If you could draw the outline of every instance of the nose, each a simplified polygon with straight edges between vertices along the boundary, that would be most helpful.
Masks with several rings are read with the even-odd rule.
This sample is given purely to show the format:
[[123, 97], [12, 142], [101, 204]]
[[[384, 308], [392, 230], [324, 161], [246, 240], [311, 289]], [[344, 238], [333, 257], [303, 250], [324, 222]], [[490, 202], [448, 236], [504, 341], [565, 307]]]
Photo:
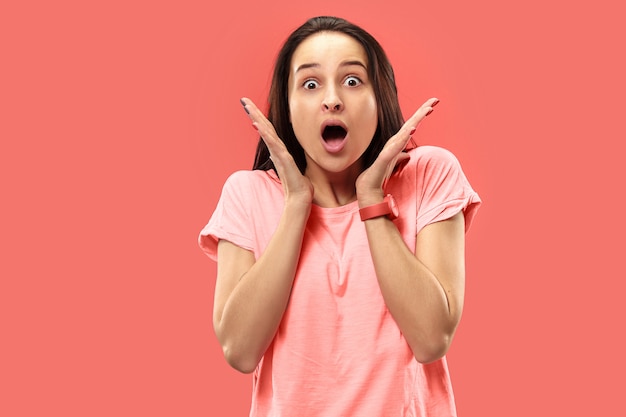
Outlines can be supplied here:
[[334, 112], [339, 111], [343, 109], [343, 104], [340, 98], [337, 93], [334, 89], [329, 89], [324, 97], [322, 104], [323, 111], [329, 111]]

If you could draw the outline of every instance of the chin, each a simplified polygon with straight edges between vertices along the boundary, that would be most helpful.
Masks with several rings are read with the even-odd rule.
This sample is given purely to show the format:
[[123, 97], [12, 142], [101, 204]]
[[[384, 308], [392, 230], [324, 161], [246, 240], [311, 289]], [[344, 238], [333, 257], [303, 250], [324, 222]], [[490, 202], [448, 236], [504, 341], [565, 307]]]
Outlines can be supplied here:
[[333, 174], [337, 174], [348, 173], [354, 170], [358, 171], [359, 174], [362, 169], [362, 163], [360, 158], [355, 160], [333, 161], [326, 163], [313, 163], [323, 171]]

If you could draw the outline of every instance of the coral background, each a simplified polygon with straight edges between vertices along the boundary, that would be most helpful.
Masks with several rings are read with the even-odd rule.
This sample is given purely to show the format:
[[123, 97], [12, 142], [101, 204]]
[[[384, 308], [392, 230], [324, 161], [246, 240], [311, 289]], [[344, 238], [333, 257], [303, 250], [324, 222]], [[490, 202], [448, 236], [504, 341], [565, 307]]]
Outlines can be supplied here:
[[0, 9], [0, 416], [245, 416], [250, 403], [251, 378], [227, 367], [210, 324], [216, 267], [197, 247], [196, 238], [215, 206], [224, 180], [232, 171], [250, 168], [257, 139], [238, 101], [245, 95], [264, 107], [273, 60], [285, 36], [309, 17], [322, 14], [340, 15], [364, 27], [380, 40], [395, 67], [404, 115], [410, 115], [427, 97], [438, 96], [442, 102], [416, 132], [417, 143], [443, 146], [454, 152], [484, 203], [467, 238], [467, 288], [465, 313], [448, 357], [460, 416], [558, 416], [614, 415], [622, 413], [626, 342], [623, 335], [625, 278], [624, 257], [626, 226], [621, 209], [624, 201], [625, 79], [623, 7], [618, 1], [575, 2], [530, 0], [523, 2], [477, 1], [293, 2], [210, 2], [197, 0], [85, 2], [75, 0], [3, 2]]

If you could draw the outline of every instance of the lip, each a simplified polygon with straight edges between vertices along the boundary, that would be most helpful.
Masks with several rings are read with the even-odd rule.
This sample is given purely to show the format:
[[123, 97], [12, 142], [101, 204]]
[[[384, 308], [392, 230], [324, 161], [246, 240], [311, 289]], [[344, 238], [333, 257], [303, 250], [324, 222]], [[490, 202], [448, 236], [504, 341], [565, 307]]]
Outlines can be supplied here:
[[[320, 130], [320, 140], [325, 150], [330, 153], [337, 153], [341, 151], [344, 147], [349, 137], [349, 132], [347, 126], [341, 120], [335, 119], [327, 119], [322, 122]], [[337, 142], [329, 143], [323, 139], [323, 135], [324, 129], [329, 126], [340, 126], [346, 131], [346, 135], [343, 140]]]

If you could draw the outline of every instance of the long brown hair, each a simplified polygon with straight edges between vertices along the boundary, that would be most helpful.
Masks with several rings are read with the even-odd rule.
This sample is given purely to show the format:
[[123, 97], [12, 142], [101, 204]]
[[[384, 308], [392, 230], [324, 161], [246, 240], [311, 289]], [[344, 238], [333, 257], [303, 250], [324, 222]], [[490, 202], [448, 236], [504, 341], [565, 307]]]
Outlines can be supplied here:
[[[297, 139], [290, 122], [288, 95], [288, 83], [291, 60], [296, 48], [307, 38], [316, 33], [326, 31], [343, 33], [352, 37], [362, 45], [368, 57], [368, 76], [372, 82], [378, 110], [378, 124], [372, 141], [363, 156], [363, 168], [367, 168], [373, 163], [389, 138], [397, 132], [404, 122], [398, 100], [393, 69], [383, 49], [376, 39], [363, 29], [341, 18], [326, 16], [310, 18], [289, 36], [280, 51], [276, 60], [269, 95], [269, 104], [268, 119], [273, 125], [278, 135], [285, 144], [303, 175], [307, 166], [304, 151]], [[261, 138], [257, 146], [253, 169], [268, 170], [274, 168], [268, 149]]]

